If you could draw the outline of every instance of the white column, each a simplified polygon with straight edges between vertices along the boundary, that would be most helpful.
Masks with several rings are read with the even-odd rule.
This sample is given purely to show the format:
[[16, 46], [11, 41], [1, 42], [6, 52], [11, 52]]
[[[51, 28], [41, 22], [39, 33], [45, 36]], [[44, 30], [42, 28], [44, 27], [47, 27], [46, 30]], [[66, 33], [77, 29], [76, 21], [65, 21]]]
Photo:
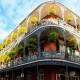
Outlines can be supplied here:
[[76, 29], [76, 33], [77, 31], [77, 27], [76, 16], [74, 16], [75, 23]]

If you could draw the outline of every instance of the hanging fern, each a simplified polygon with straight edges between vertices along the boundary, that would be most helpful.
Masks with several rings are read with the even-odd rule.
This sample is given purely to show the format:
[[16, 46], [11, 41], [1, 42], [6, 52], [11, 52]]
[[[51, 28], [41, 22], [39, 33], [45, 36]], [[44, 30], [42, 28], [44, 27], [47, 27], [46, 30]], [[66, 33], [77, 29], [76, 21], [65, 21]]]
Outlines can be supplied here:
[[30, 19], [30, 23], [34, 25], [38, 22], [38, 18], [37, 17], [33, 17]]
[[28, 39], [28, 40], [26, 44], [26, 48], [27, 46], [29, 51], [30, 50], [34, 52], [34, 50], [38, 49], [37, 48], [36, 43], [37, 45], [37, 42], [35, 38], [32, 38]]
[[48, 15], [51, 15], [56, 13], [56, 9], [55, 6], [51, 6], [48, 11]]
[[19, 29], [19, 33], [21, 33], [21, 34], [26, 32], [26, 27], [20, 27]]
[[20, 45], [16, 47], [18, 48], [15, 49], [16, 56], [18, 54], [23, 54], [24, 50], [23, 46]]
[[10, 43], [11, 41], [11, 36], [7, 38], [7, 43]]
[[77, 49], [77, 42], [73, 37], [70, 41], [70, 47], [76, 49]]
[[19, 35], [17, 33], [13, 33], [12, 36], [13, 39], [17, 39], [17, 35]]
[[54, 31], [55, 32], [51, 32], [48, 36], [50, 37], [48, 37], [48, 41], [53, 43], [57, 40], [58, 36], [58, 34]]

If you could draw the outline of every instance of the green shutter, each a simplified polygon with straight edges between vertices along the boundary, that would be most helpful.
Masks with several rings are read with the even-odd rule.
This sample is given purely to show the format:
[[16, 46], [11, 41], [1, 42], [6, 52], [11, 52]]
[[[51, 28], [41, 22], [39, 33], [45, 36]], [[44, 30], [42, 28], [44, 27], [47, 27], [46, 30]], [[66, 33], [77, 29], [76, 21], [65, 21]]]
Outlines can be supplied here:
[[73, 56], [75, 56], [75, 50], [73, 48]]
[[72, 55], [72, 51], [71, 47], [69, 47], [70, 55], [71, 57]]
[[56, 41], [56, 50], [59, 51], [59, 41]]
[[66, 51], [68, 54], [68, 48], [66, 44]]

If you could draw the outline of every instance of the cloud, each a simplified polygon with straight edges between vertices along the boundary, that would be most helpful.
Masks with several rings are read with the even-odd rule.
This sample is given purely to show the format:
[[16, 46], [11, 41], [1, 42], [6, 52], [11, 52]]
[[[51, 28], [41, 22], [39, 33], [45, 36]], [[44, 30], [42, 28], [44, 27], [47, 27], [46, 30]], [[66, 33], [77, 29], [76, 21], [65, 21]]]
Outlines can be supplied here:
[[[48, 1], [55, 1], [53, 0], [34, 0], [36, 1], [32, 0], [1, 0], [0, 3], [1, 1], [0, 6], [0, 32], [1, 30], [0, 35], [1, 35], [0, 42], [1, 40], [6, 38], [8, 34], [8, 29], [10, 33], [13, 29], [15, 29], [15, 27], [19, 25], [19, 24], [24, 18], [30, 14], [30, 12], [32, 12], [37, 6], [43, 2]], [[79, 15], [80, 15], [80, 11], [78, 10], [80, 10], [79, 3], [80, 5], [80, 0], [68, 0], [70, 1], [64, 0], [55, 0], [61, 2], [62, 3], [73, 11]], [[5, 35], [3, 35], [4, 32]]]

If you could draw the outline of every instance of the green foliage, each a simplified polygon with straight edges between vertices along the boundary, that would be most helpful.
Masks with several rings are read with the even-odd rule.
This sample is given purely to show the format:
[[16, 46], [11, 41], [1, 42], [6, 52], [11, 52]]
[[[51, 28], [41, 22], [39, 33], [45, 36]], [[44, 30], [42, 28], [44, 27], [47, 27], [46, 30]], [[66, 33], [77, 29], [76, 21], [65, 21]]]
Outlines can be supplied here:
[[6, 42], [3, 42], [2, 45], [3, 48], [6, 47], [7, 43], [6, 45]]
[[4, 54], [6, 55], [2, 55], [1, 57], [1, 61], [4, 63], [8, 61], [8, 55]]
[[68, 18], [73, 18], [73, 15], [71, 14], [66, 17]]
[[8, 52], [8, 56], [10, 59], [14, 59], [15, 53], [15, 51], [11, 50], [13, 51]]
[[37, 45], [37, 42], [35, 38], [32, 38], [28, 39], [28, 40], [26, 44], [26, 48], [27, 46], [29, 51], [30, 50], [34, 52], [34, 50], [38, 49], [37, 48], [36, 43]]
[[0, 52], [2, 48], [2, 45], [0, 45]]
[[80, 27], [78, 30], [80, 31]]
[[38, 18], [37, 17], [33, 17], [31, 18], [30, 19], [30, 23], [34, 25], [38, 22]]
[[26, 32], [26, 27], [20, 27], [19, 29], [19, 33], [21, 33], [21, 34]]
[[10, 43], [11, 41], [11, 36], [7, 38], [7, 43]]
[[17, 33], [13, 33], [12, 36], [13, 39], [17, 39], [17, 35], [19, 35]]
[[73, 38], [69, 41], [71, 42], [69, 43], [74, 45], [75, 46], [71, 48], [75, 48], [76, 50], [77, 46], [77, 41]]
[[55, 32], [51, 32], [48, 36], [49, 36], [48, 41], [53, 43], [57, 40], [58, 36], [58, 34], [54, 31]]
[[18, 48], [15, 49], [16, 56], [18, 54], [23, 54], [24, 50], [23, 46], [20, 45], [16, 47]]
[[51, 15], [56, 13], [56, 9], [55, 6], [51, 6], [48, 11], [48, 15]]

